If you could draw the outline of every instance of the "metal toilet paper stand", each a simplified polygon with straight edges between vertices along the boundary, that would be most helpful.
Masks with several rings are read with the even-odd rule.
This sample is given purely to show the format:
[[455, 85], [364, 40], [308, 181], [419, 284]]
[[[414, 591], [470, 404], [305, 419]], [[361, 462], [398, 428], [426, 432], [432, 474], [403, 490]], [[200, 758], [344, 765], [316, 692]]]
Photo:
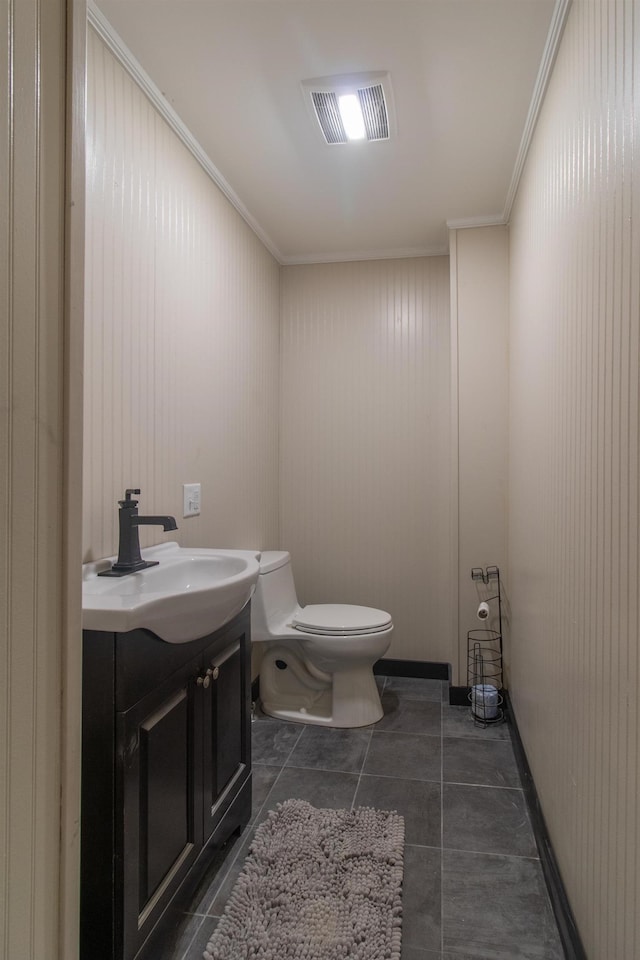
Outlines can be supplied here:
[[485, 584], [496, 583], [497, 589], [495, 595], [487, 597], [483, 603], [490, 604], [497, 600], [498, 630], [487, 628], [469, 630], [467, 634], [469, 699], [472, 717], [477, 724], [483, 726], [499, 723], [504, 720], [503, 699], [503, 656], [500, 572], [498, 566], [489, 566], [485, 568], [472, 568], [471, 577], [473, 581], [481, 581]]

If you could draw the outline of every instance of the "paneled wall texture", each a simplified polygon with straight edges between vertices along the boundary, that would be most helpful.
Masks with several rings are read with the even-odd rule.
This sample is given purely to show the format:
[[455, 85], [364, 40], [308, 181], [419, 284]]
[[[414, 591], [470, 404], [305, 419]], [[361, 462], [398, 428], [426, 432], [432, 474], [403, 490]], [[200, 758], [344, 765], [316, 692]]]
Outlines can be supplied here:
[[281, 426], [280, 484], [281, 544], [292, 553], [300, 602], [346, 602], [383, 608], [392, 613], [396, 629], [389, 657], [451, 662], [451, 540], [449, 316], [449, 265], [447, 257], [284, 267], [282, 273]]
[[[141, 530], [141, 543], [154, 543], [172, 536], [184, 545], [258, 548], [275, 545], [278, 537], [278, 426], [279, 266], [96, 34], [89, 32], [87, 231], [84, 560], [111, 555], [117, 550], [117, 502], [127, 487], [141, 487], [140, 513], [176, 515], [179, 533], [164, 536], [160, 528]], [[182, 483], [202, 483], [201, 517], [182, 520]]]
[[[177, 515], [181, 543], [290, 549], [301, 602], [350, 602], [382, 607], [392, 612], [397, 628], [390, 657], [452, 661], [456, 656], [451, 619], [458, 588], [451, 570], [458, 547], [456, 490], [451, 445], [465, 440], [451, 429], [449, 258], [279, 267], [101, 42], [91, 35], [89, 59], [84, 559], [116, 551], [116, 501], [127, 486], [142, 486], [141, 511]], [[640, 190], [638, 135], [640, 20], [639, 3], [575, 0], [521, 182], [510, 229], [508, 588], [511, 620], [510, 681], [513, 704], [567, 889], [590, 960], [637, 960], [640, 939], [639, 666]], [[181, 520], [181, 483], [202, 482], [202, 518]]]
[[496, 581], [486, 584], [471, 580], [471, 568], [497, 565], [501, 573], [503, 605], [504, 674], [508, 681], [508, 659], [510, 648], [508, 633], [508, 594], [505, 581], [507, 556], [507, 494], [508, 342], [509, 236], [507, 226], [492, 226], [451, 231], [452, 334], [456, 384], [452, 391], [458, 407], [453, 412], [457, 445], [457, 571], [453, 575], [458, 581], [458, 656], [453, 655], [453, 684], [467, 685], [469, 669], [467, 632], [478, 628], [500, 630], [498, 603], [490, 602], [490, 619], [483, 624], [477, 620], [478, 603], [496, 594]]
[[[380, 606], [391, 611], [398, 627], [390, 656], [451, 661], [449, 373], [449, 258], [280, 268], [173, 133], [102, 41], [90, 30], [88, 129], [84, 560], [113, 554], [117, 547], [117, 501], [127, 486], [141, 487], [140, 512], [175, 514], [180, 528], [176, 536], [153, 528], [140, 532], [143, 544], [175, 536], [182, 544], [291, 549], [302, 602], [326, 599]], [[181, 483], [202, 481], [202, 518], [181, 520]]]
[[58, 956], [59, 920], [61, 753], [62, 740], [61, 691], [64, 648], [62, 598], [64, 583], [63, 467], [65, 434], [63, 429], [64, 281], [64, 240], [65, 98], [61, 52], [64, 48], [65, 4], [60, 0], [41, 3], [32, 0], [1, 4], [0, 73], [0, 402], [0, 814], [0, 959], [11, 960]]
[[637, 960], [640, 942], [639, 619], [639, 545], [640, 153], [638, 146], [640, 11], [638, 3], [574, 2], [518, 195], [511, 231], [510, 589], [512, 620], [511, 695], [561, 870], [590, 960]]

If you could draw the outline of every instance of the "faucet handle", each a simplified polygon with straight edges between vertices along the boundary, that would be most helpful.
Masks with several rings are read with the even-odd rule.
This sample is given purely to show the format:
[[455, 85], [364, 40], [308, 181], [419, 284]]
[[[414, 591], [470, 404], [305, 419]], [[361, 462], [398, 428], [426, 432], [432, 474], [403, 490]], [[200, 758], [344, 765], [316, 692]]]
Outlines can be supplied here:
[[121, 507], [126, 508], [132, 508], [136, 506], [139, 501], [132, 499], [132, 495], [139, 495], [141, 491], [139, 488], [128, 488], [125, 492], [125, 499], [118, 501]]

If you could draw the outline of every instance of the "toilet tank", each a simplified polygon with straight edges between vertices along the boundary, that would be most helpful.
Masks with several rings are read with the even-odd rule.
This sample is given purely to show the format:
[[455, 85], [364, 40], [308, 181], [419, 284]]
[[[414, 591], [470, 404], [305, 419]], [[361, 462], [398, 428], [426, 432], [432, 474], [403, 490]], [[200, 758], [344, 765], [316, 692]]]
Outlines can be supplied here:
[[268, 640], [281, 635], [282, 627], [290, 622], [298, 606], [289, 553], [285, 551], [266, 551], [261, 553], [259, 577], [252, 600], [251, 619], [252, 641]]

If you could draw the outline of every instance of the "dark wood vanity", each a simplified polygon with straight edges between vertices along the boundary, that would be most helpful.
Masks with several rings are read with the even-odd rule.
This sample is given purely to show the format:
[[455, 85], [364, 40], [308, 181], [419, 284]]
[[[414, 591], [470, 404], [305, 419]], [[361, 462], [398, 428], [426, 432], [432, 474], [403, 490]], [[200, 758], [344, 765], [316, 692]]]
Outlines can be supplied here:
[[81, 960], [145, 960], [151, 945], [200, 880], [222, 844], [249, 821], [251, 808], [250, 672], [250, 609], [249, 605], [222, 629], [199, 639], [180, 644], [167, 643], [145, 630], [117, 633], [84, 630], [83, 657], [82, 840], [81, 877]]

